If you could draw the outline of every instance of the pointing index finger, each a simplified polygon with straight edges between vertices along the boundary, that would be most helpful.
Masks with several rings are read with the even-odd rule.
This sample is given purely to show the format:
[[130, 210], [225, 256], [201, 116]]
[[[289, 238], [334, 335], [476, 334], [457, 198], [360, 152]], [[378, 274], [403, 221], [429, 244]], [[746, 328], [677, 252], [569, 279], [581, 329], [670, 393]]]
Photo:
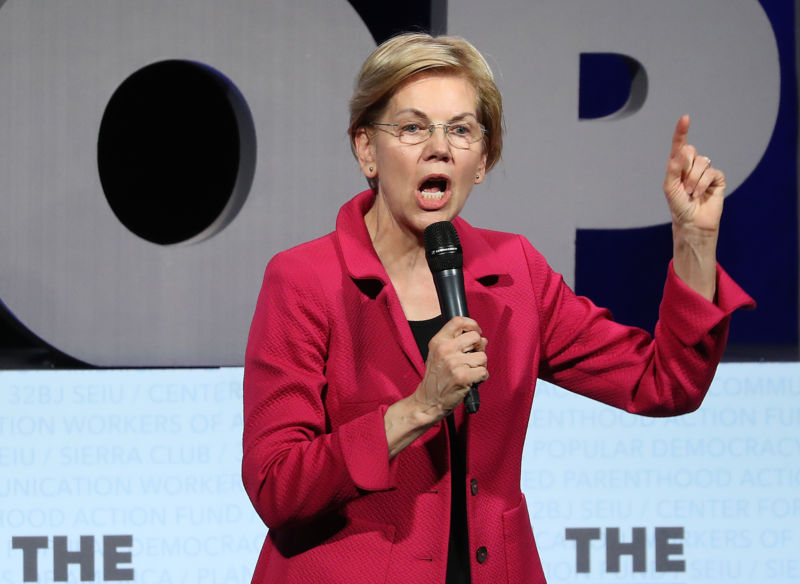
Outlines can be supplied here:
[[685, 114], [678, 120], [672, 140], [672, 145], [670, 155], [671, 159], [679, 152], [682, 147], [686, 145], [690, 124], [690, 120], [689, 115]]

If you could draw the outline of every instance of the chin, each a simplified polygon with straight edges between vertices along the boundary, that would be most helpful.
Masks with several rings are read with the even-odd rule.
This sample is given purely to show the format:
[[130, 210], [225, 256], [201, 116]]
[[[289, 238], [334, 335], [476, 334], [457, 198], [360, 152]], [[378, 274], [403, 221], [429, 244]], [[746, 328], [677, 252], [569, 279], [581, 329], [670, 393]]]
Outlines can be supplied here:
[[425, 212], [422, 216], [418, 217], [418, 219], [415, 223], [419, 228], [420, 233], [424, 232], [425, 228], [434, 223], [445, 221], [452, 221], [457, 215], [447, 211], [445, 208], [441, 210]]

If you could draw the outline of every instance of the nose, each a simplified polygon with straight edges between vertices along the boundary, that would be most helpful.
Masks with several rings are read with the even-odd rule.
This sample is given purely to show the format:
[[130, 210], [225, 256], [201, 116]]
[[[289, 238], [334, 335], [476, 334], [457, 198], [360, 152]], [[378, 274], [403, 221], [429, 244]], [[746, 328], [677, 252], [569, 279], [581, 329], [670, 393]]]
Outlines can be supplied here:
[[[425, 142], [426, 159], [438, 159], [449, 160], [451, 156], [450, 146], [447, 134], [447, 128], [445, 124], [431, 124], [428, 129], [431, 135]], [[437, 132], [437, 129], [441, 129], [441, 132]]]

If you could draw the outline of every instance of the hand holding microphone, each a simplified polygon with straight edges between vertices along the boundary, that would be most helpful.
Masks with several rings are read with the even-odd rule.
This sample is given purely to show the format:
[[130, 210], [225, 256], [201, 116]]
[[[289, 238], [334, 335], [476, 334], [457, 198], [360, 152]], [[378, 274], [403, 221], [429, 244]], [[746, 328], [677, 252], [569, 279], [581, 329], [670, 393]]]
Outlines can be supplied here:
[[487, 378], [485, 348], [487, 341], [480, 336], [480, 329], [472, 319], [452, 321], [456, 317], [469, 317], [463, 279], [463, 255], [456, 230], [450, 222], [442, 221], [430, 225], [425, 229], [424, 236], [427, 261], [433, 276], [442, 315], [446, 323], [442, 330], [434, 338], [444, 335], [446, 340], [450, 336], [455, 343], [462, 343], [463, 363], [453, 363], [456, 367], [460, 365], [462, 369], [456, 372], [457, 380], [469, 387], [464, 401], [467, 413], [477, 413], [480, 403], [477, 385]]

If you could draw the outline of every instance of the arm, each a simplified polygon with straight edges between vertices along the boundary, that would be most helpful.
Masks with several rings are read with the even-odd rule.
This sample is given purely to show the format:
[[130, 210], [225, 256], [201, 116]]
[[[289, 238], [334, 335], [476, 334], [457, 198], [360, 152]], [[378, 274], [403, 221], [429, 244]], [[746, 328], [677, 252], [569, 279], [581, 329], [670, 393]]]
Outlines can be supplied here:
[[543, 377], [599, 400], [633, 412], [652, 415], [673, 415], [697, 409], [704, 398], [725, 347], [730, 315], [738, 307], [753, 306], [753, 302], [716, 263], [716, 251], [725, 187], [725, 174], [711, 166], [711, 161], [697, 152], [687, 141], [690, 119], [683, 115], [675, 129], [664, 185], [664, 191], [671, 211], [674, 257], [669, 269], [654, 340], [645, 331], [613, 323], [609, 313], [576, 296], [549, 269], [534, 277], [534, 287], [540, 282], [540, 301], [544, 311]]
[[531, 274], [541, 308], [542, 328], [542, 344], [539, 376], [572, 391], [633, 413], [654, 416], [670, 416], [692, 411], [699, 407], [710, 385], [725, 347], [731, 313], [738, 308], [752, 305], [752, 299], [718, 266], [715, 273], [716, 303], [708, 301], [685, 284], [676, 274], [671, 263], [669, 267], [654, 337], [643, 330], [614, 322], [609, 312], [596, 306], [586, 298], [576, 295], [533, 249], [529, 247]]
[[328, 381], [325, 376], [330, 328], [326, 302], [313, 268], [294, 258], [289, 259], [279, 254], [268, 265], [252, 324], [245, 359], [244, 386], [243, 484], [256, 510], [270, 528], [308, 520], [348, 502], [366, 492], [393, 488], [393, 470], [390, 466], [381, 410], [357, 413], [333, 430], [328, 427], [324, 396]]

